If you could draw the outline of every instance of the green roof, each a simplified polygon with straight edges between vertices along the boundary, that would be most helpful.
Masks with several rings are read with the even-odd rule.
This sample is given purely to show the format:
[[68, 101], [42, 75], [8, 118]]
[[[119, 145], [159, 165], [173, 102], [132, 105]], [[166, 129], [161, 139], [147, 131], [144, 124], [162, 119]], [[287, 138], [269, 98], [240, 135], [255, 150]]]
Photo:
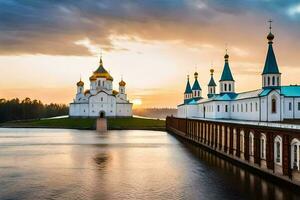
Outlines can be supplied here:
[[228, 61], [225, 61], [225, 63], [221, 77], [220, 81], [234, 81], [229, 65]]
[[211, 78], [209, 82], [208, 86], [216, 86], [216, 84], [212, 75]]
[[193, 85], [192, 90], [201, 90], [201, 88], [199, 83], [197, 79], [195, 79], [195, 81]]
[[184, 93], [187, 94], [192, 93], [192, 90], [190, 84], [189, 79], [188, 79], [185, 91]]
[[275, 55], [273, 50], [272, 43], [269, 43], [269, 45], [266, 59], [265, 64], [263, 71], [262, 75], [263, 74], [278, 74], [280, 73], [278, 67]]

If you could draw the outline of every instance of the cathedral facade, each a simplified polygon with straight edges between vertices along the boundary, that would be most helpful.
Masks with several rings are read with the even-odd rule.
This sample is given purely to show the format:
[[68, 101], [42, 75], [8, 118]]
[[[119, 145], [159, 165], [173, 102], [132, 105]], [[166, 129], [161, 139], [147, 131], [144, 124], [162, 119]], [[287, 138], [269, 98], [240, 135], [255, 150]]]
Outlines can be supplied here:
[[206, 99], [201, 96], [201, 88], [198, 81], [198, 72], [194, 74], [195, 80], [192, 88], [188, 77], [186, 88], [184, 95], [184, 102], [178, 106], [178, 117], [187, 118], [198, 118], [219, 119], [238, 120], [261, 121], [269, 122], [270, 121], [279, 121], [300, 119], [300, 86], [296, 85], [282, 86], [281, 83], [281, 76], [273, 48], [273, 44], [274, 36], [271, 31], [271, 26], [270, 28], [270, 32], [267, 37], [268, 41], [268, 49], [264, 67], [261, 76], [262, 87], [255, 90], [239, 93], [235, 92], [235, 81], [229, 65], [229, 56], [226, 51], [226, 55], [224, 57], [225, 61], [222, 74], [219, 83], [219, 93], [216, 93], [216, 89], [217, 85], [214, 80], [213, 74], [214, 70], [211, 70], [211, 76], [208, 85], [208, 94]]
[[70, 117], [132, 117], [132, 105], [127, 98], [126, 90], [125, 89], [126, 84], [122, 79], [119, 83], [119, 91], [113, 90], [113, 78], [107, 71], [104, 67], [103, 64], [102, 58], [100, 58], [100, 63], [98, 68], [93, 73], [89, 80], [90, 80], [90, 89], [86, 90], [84, 88], [84, 82], [80, 80], [77, 84], [77, 92], [75, 97], [72, 103], [70, 103], [69, 114]]

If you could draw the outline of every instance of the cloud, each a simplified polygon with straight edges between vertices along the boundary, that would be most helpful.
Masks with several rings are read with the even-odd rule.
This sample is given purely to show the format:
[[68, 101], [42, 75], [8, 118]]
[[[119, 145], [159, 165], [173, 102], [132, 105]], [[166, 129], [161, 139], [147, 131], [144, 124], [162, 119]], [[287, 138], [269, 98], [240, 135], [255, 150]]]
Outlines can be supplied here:
[[[191, 48], [196, 48], [206, 46], [212, 46], [216, 49], [223, 49], [226, 42], [235, 47], [232, 52], [238, 57], [255, 57], [257, 45], [266, 29], [266, 15], [276, 17], [281, 10], [289, 7], [294, 1], [255, 1], [251, 0], [240, 1], [234, 0], [230, 1], [224, 0], [154, 0], [150, 1], [84, 0], [73, 1], [69, 0], [59, 1], [46, 0], [40, 1], [31, 1], [13, 0], [0, 2], [0, 45], [0, 55], [38, 54], [59, 55], [75, 55], [84, 56], [94, 54], [90, 47], [101, 47], [107, 51], [116, 50], [127, 50], [126, 47], [121, 48], [114, 45], [114, 36], [127, 37], [129, 41], [139, 37], [144, 41], [150, 41], [179, 42]], [[300, 45], [293, 44], [295, 49], [300, 49]], [[284, 23], [288, 23], [287, 19], [282, 19]], [[290, 40], [294, 41], [293, 34]]]

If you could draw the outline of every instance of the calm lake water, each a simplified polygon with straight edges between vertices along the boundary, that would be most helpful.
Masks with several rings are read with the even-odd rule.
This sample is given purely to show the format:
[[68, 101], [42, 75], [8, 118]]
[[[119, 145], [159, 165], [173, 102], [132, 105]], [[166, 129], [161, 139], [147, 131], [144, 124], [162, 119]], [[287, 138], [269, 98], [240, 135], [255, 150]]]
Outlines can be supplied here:
[[111, 131], [103, 136], [93, 131], [38, 129], [0, 129], [0, 199], [26, 199], [30, 200], [43, 199], [155, 199], [228, 199], [232, 200], [239, 199], [300, 199], [300, 195], [286, 188], [277, 186], [255, 175], [249, 173], [223, 160], [194, 146], [188, 146], [165, 132], [149, 131]]

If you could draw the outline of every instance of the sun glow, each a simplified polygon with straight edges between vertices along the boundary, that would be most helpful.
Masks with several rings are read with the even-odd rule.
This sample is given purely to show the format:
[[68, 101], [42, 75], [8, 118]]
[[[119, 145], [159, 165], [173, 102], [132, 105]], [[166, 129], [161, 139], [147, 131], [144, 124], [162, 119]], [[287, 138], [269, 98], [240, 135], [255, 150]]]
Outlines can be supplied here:
[[132, 102], [134, 106], [138, 106], [142, 105], [142, 100], [140, 99], [133, 99]]

